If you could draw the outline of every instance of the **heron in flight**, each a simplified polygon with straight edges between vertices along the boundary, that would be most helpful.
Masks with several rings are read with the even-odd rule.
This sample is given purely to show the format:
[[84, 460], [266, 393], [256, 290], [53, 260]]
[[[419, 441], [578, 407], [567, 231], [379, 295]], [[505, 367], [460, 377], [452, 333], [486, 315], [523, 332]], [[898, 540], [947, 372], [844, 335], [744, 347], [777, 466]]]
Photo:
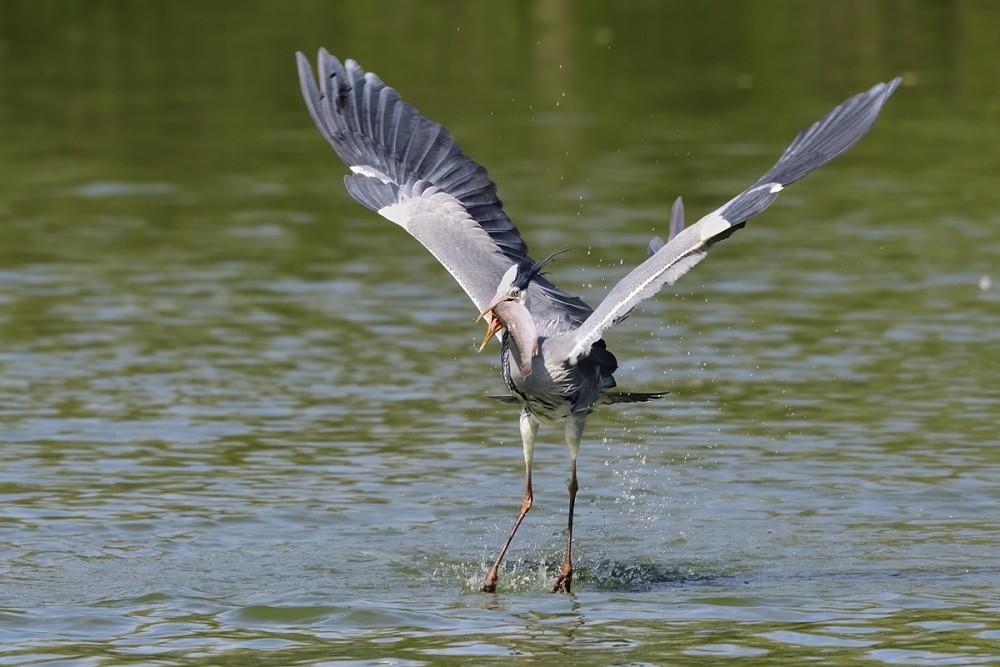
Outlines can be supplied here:
[[886, 101], [902, 80], [898, 78], [851, 97], [798, 135], [770, 170], [741, 193], [685, 230], [680, 198], [673, 205], [668, 241], [654, 237], [647, 248], [649, 257], [614, 286], [596, 309], [559, 288], [541, 272], [551, 257], [534, 262], [518, 230], [505, 213], [487, 171], [463, 153], [443, 126], [422, 116], [393, 89], [350, 59], [343, 63], [321, 48], [318, 55], [318, 82], [305, 55], [296, 53], [301, 91], [317, 128], [352, 172], [344, 178], [348, 193], [358, 202], [403, 228], [429, 250], [466, 292], [488, 324], [484, 347], [494, 335], [500, 337], [502, 374], [510, 394], [505, 400], [520, 405], [520, 422], [525, 470], [525, 491], [520, 512], [480, 590], [495, 592], [501, 564], [517, 529], [532, 505], [531, 462], [539, 424], [562, 424], [571, 459], [567, 539], [564, 559], [552, 592], [571, 592], [573, 511], [578, 488], [576, 462], [586, 418], [600, 404], [651, 400], [664, 394], [612, 392], [618, 363], [603, 339], [605, 331], [625, 318], [635, 306], [675, 281], [705, 257], [708, 250], [770, 205], [784, 188], [848, 150], [872, 127]]

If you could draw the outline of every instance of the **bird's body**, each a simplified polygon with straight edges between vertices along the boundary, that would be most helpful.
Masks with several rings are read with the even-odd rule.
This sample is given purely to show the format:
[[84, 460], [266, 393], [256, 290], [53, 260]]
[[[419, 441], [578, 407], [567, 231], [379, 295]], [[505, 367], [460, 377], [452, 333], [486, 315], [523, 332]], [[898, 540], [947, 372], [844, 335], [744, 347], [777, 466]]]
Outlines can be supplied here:
[[393, 90], [349, 59], [345, 64], [320, 49], [318, 86], [306, 57], [297, 53], [300, 83], [307, 106], [320, 131], [353, 172], [344, 179], [349, 193], [358, 201], [403, 228], [422, 243], [456, 279], [490, 323], [484, 346], [494, 332], [501, 337], [501, 366], [510, 401], [521, 406], [520, 426], [525, 464], [525, 495], [518, 518], [481, 588], [494, 592], [500, 566], [516, 530], [532, 505], [531, 462], [539, 424], [562, 424], [571, 457], [570, 498], [566, 552], [554, 590], [569, 592], [572, 581], [572, 526], [577, 483], [576, 462], [586, 417], [597, 406], [606, 403], [647, 401], [663, 393], [613, 393], [618, 362], [602, 340], [605, 331], [625, 318], [637, 304], [672, 283], [703, 258], [713, 244], [727, 237], [773, 202], [780, 190], [846, 151], [870, 129], [886, 100], [900, 83], [898, 78], [850, 98], [797, 136], [766, 175], [717, 210], [685, 229], [680, 199], [674, 204], [668, 240], [652, 239], [648, 259], [618, 282], [596, 309], [557, 287], [540, 272], [547, 261], [533, 262], [516, 227], [504, 213], [494, 185], [483, 168], [462, 153], [444, 128], [420, 115]]
[[579, 389], [584, 386], [583, 374], [578, 366], [566, 366], [559, 364], [546, 363], [541, 351], [545, 349], [546, 339], [539, 339], [540, 353], [534, 356], [532, 362], [532, 373], [525, 377], [521, 376], [512, 365], [517, 363], [518, 353], [512, 346], [509, 335], [505, 331], [502, 335], [501, 352], [501, 365], [505, 383], [512, 396], [539, 422], [550, 425], [558, 423], [570, 417], [574, 410], [581, 403], [578, 399]]

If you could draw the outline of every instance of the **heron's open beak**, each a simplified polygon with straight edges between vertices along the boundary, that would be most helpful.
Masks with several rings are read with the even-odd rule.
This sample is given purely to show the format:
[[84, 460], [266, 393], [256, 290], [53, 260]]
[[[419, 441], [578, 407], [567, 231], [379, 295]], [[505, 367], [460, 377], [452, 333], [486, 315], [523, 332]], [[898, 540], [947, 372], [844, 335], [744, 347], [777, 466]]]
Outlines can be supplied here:
[[[488, 328], [485, 336], [478, 350], [481, 352], [486, 346], [492, 337], [503, 328], [503, 325], [499, 318], [498, 319], [491, 310], [485, 312], [488, 322]], [[484, 315], [481, 314], [477, 321]]]
[[480, 316], [487, 315], [489, 319], [489, 325], [486, 336], [479, 350], [483, 350], [490, 338], [502, 328], [506, 328], [510, 335], [517, 352], [518, 367], [523, 378], [532, 374], [533, 358], [539, 352], [539, 340], [536, 326], [533, 318], [528, 310], [519, 302], [507, 299], [499, 298], [494, 300], [490, 307], [482, 312]]
[[476, 319], [477, 322], [485, 316], [488, 322], [488, 327], [487, 332], [479, 348], [480, 353], [485, 348], [491, 337], [505, 327], [503, 323], [493, 310], [501, 303], [508, 299], [508, 295], [502, 292], [498, 292], [494, 297], [479, 314]]

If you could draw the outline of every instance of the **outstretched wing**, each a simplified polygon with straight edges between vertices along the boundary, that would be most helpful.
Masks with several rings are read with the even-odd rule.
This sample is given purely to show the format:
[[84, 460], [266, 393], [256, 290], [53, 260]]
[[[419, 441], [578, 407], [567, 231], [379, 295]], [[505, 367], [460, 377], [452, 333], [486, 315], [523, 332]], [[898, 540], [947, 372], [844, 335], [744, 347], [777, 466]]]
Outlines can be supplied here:
[[771, 169], [755, 183], [717, 210], [680, 232], [664, 245], [658, 247], [655, 241], [650, 243], [654, 254], [617, 284], [579, 329], [562, 337], [567, 348], [566, 359], [574, 364], [602, 335], [604, 331], [623, 319], [639, 302], [653, 295], [666, 284], [672, 284], [702, 259], [713, 244], [726, 238], [773, 202], [783, 188], [824, 165], [850, 148], [872, 127], [886, 101], [901, 82], [901, 77], [888, 82], [877, 84], [868, 91], [850, 98], [798, 135]]
[[[352, 59], [342, 63], [322, 48], [318, 56], [318, 84], [305, 55], [296, 53], [301, 90], [310, 113], [320, 131], [353, 173], [344, 177], [348, 192], [360, 203], [404, 228], [430, 251], [465, 290], [479, 310], [493, 297], [504, 272], [517, 261], [530, 261], [527, 246], [505, 212], [485, 169], [462, 153], [445, 128], [421, 115], [373, 73], [366, 73]], [[558, 289], [542, 276], [529, 286], [538, 309], [566, 322], [566, 327], [580, 324], [592, 311], [584, 302]]]

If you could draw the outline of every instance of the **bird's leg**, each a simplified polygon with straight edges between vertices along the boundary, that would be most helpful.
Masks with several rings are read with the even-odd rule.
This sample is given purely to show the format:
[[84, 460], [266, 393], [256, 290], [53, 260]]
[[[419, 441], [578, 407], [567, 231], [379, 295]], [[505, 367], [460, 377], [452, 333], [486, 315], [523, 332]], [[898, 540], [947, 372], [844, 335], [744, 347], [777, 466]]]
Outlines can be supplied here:
[[533, 498], [531, 480], [531, 464], [535, 439], [539, 423], [526, 409], [521, 412], [520, 422], [525, 468], [525, 493], [519, 514], [496, 560], [488, 572], [481, 590], [482, 592], [491, 593], [495, 592], [499, 574], [499, 569], [515, 534], [533, 503]]
[[494, 563], [489, 570], [487, 574], [483, 585], [481, 588], [481, 592], [491, 593], [495, 592], [499, 576], [499, 569], [516, 532], [533, 503], [531, 487], [531, 477], [530, 466], [526, 470], [526, 488], [520, 512], [509, 534]]
[[571, 464], [571, 476], [569, 484], [569, 499], [568, 524], [567, 541], [564, 560], [560, 569], [560, 573], [553, 588], [552, 592], [571, 593], [573, 569], [572, 564], [572, 543], [573, 519], [575, 503], [575, 499], [578, 488], [576, 472], [576, 462], [574, 458]]
[[569, 492], [568, 526], [566, 547], [564, 560], [552, 592], [570, 593], [573, 573], [572, 558], [573, 525], [575, 500], [578, 489], [577, 472], [577, 457], [586, 416], [586, 412], [575, 414], [566, 422], [566, 440], [570, 451], [571, 461], [571, 475], [568, 488]]

